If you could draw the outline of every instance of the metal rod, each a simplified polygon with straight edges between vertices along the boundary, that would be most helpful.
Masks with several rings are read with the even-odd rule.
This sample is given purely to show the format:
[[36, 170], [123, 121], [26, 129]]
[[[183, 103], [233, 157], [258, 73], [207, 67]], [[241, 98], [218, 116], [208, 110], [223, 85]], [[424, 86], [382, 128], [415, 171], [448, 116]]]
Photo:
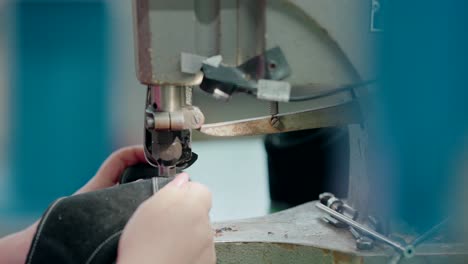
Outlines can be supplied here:
[[443, 227], [446, 225], [449, 220], [449, 216], [442, 221], [433, 227], [428, 230], [428, 231], [424, 233], [420, 236], [415, 239], [412, 243], [413, 246], [415, 247], [422, 243], [433, 236], [436, 233]]
[[317, 208], [329, 214], [338, 220], [343, 222], [356, 229], [362, 233], [373, 238], [385, 243], [391, 246], [401, 253], [401, 254], [407, 258], [413, 257], [414, 253], [414, 248], [411, 246], [403, 246], [400, 244], [371, 229], [370, 229], [363, 225], [340, 213], [335, 211], [332, 209], [324, 205], [317, 201], [316, 206]]

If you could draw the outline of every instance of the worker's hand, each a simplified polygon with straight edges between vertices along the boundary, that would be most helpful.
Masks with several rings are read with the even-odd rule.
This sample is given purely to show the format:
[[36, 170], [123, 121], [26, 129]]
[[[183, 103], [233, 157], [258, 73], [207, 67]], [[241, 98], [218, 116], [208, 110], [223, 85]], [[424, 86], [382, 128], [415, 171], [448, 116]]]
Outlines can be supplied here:
[[120, 149], [107, 158], [93, 178], [88, 181], [88, 183], [78, 190], [75, 194], [84, 193], [101, 189], [107, 188], [117, 184], [120, 179], [120, 177], [126, 168], [139, 163], [146, 163], [143, 147], [141, 146], [131, 146]]
[[[89, 192], [113, 186], [119, 181], [119, 177], [127, 167], [134, 165], [138, 163], [145, 162], [144, 151], [141, 146], [134, 146], [121, 149], [112, 154], [102, 165], [94, 177], [86, 184], [74, 194]], [[30, 245], [36, 231], [39, 220], [36, 222], [24, 230], [0, 239], [0, 263], [25, 263], [26, 257], [30, 247]]]
[[209, 211], [211, 207], [211, 195], [207, 188], [200, 184], [188, 181], [188, 174], [182, 173], [152, 197], [140, 205], [125, 227], [119, 243], [118, 258], [117, 264], [128, 264], [132, 263], [147, 264], [160, 263], [183, 264], [214, 264], [216, 260], [213, 239], [213, 235], [209, 219]]

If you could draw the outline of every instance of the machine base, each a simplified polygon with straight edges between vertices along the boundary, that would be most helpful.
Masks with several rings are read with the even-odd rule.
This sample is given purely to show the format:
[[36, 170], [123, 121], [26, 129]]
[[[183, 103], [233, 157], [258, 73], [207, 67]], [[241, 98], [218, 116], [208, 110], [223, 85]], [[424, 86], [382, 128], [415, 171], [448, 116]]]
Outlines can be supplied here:
[[[373, 250], [365, 251], [356, 250], [355, 241], [350, 232], [345, 229], [338, 229], [326, 223], [321, 218], [325, 215], [315, 207], [315, 201], [263, 217], [218, 223], [214, 223], [216, 248], [218, 264], [237, 263], [249, 264], [310, 263], [328, 263], [332, 264], [345, 263], [392, 263], [395, 252], [391, 247], [378, 243]], [[401, 259], [398, 263], [468, 263], [468, 251], [466, 245], [460, 244], [432, 244], [428, 243], [417, 246], [414, 258]]]

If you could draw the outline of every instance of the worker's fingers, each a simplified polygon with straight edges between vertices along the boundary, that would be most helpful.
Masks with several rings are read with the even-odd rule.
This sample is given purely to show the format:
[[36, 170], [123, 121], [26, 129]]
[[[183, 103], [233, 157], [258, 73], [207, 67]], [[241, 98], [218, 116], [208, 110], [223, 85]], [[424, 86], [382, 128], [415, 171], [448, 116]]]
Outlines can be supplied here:
[[211, 210], [212, 204], [212, 195], [208, 188], [206, 186], [196, 182], [190, 182], [182, 186], [182, 188], [186, 188], [188, 193], [188, 196], [191, 198], [187, 201], [191, 204], [191, 206], [202, 209], [203, 211], [207, 213]]
[[212, 195], [209, 189], [205, 185], [195, 182], [188, 182], [189, 176], [185, 173], [180, 173], [174, 180], [168, 184], [157, 193], [152, 198], [148, 199], [149, 204], [154, 202], [161, 203], [168, 205], [174, 202], [179, 204], [179, 206], [185, 206], [191, 210], [196, 210], [208, 214], [211, 209], [212, 205]]
[[209, 210], [211, 206], [211, 192], [203, 185], [188, 181], [188, 174], [182, 173], [153, 196], [140, 205], [125, 227], [119, 243], [118, 263], [154, 263], [155, 259], [162, 263], [202, 263], [215, 264], [215, 257], [213, 239], [213, 233], [209, 218]]
[[85, 185], [76, 192], [76, 194], [81, 193], [98, 190], [109, 187], [114, 185], [118, 182], [121, 175], [127, 167], [143, 162], [146, 162], [143, 147], [141, 146], [129, 146], [121, 149], [115, 152], [103, 163], [98, 171], [94, 177]]
[[165, 207], [169, 207], [173, 206], [181, 208], [186, 208], [189, 210], [193, 210], [208, 215], [209, 212], [212, 206], [212, 197], [211, 193], [207, 187], [199, 183], [193, 182], [189, 182], [189, 175], [186, 173], [181, 173], [171, 182], [168, 184], [157, 193], [146, 201], [144, 203], [151, 207], [152, 206], [158, 207], [162, 203]]
[[191, 263], [198, 264], [216, 264], [216, 258], [214, 242], [214, 236], [213, 231], [208, 215], [205, 214], [205, 218], [204, 216], [200, 222], [205, 223], [199, 236], [200, 240], [199, 242], [202, 249], [204, 249], [200, 253], [198, 257], [194, 257]]
[[186, 173], [184, 172], [177, 175], [174, 180], [173, 180], [166, 185], [170, 187], [174, 187], [178, 188], [181, 187], [186, 183], [189, 181], [189, 175]]

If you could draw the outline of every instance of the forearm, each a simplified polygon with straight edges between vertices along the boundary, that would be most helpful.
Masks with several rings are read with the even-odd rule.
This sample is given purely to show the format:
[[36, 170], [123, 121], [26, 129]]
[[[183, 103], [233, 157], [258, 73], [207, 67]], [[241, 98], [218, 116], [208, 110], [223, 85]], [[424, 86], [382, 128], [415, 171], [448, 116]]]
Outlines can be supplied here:
[[37, 228], [37, 222], [29, 227], [21, 231], [0, 239], [0, 263], [22, 264], [25, 263], [26, 257], [28, 252], [35, 232]]
[[[95, 176], [84, 186], [79, 190], [78, 190], [76, 194], [89, 192], [98, 190], [113, 186], [119, 181], [119, 177], [123, 172], [125, 168], [145, 161], [145, 157], [143, 149], [141, 146], [132, 146], [120, 150], [112, 154], [101, 167]], [[30, 247], [39, 222], [37, 222], [27, 228], [27, 229], [0, 239], [0, 264], [6, 263], [13, 264], [19, 263], [24, 264]]]

